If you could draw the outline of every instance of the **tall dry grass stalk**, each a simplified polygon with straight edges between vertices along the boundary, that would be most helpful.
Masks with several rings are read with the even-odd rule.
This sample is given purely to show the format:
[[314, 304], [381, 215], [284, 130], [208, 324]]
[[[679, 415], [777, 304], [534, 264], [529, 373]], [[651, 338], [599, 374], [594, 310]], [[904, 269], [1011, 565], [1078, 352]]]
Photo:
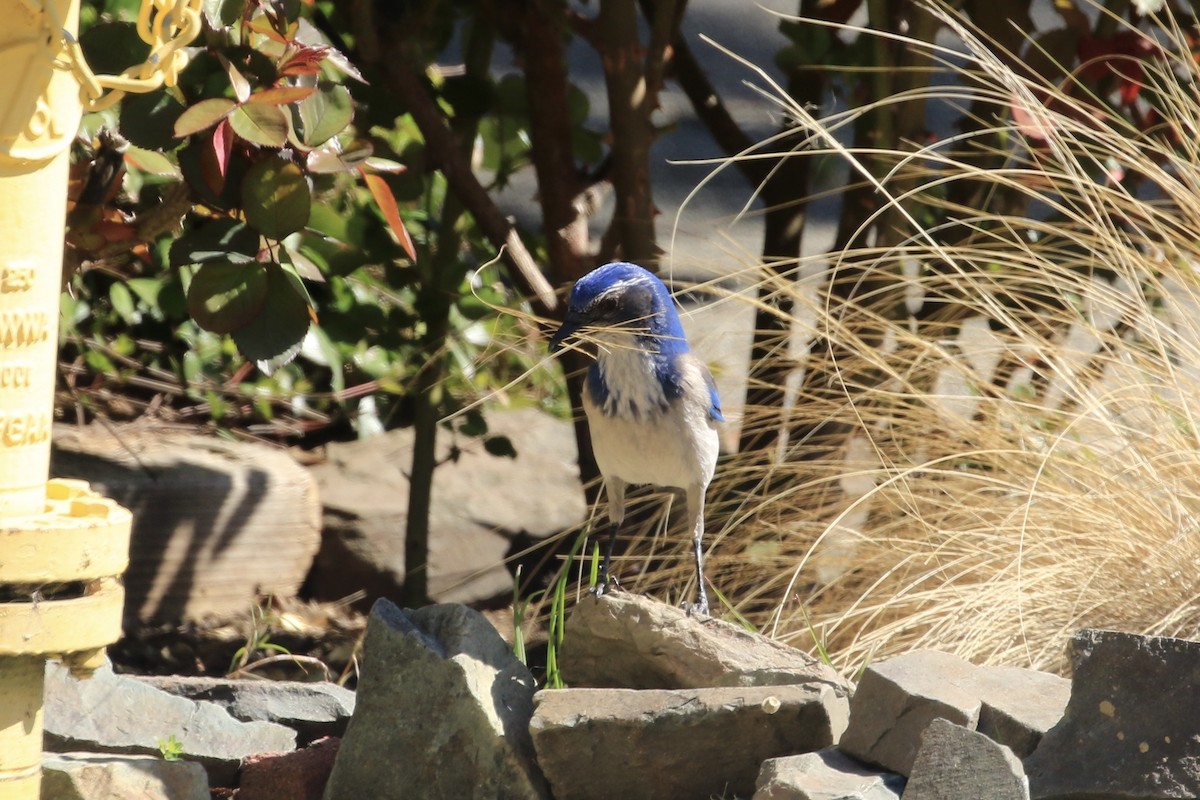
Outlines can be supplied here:
[[[745, 408], [744, 424], [786, 430], [774, 452], [737, 454], [724, 461], [709, 494], [709, 577], [737, 612], [766, 632], [807, 650], [818, 636], [836, 665], [849, 673], [869, 660], [917, 648], [938, 648], [980, 662], [1062, 669], [1065, 641], [1079, 627], [1094, 626], [1195, 638], [1200, 632], [1200, 186], [1200, 73], [1183, 30], [1169, 22], [1159, 33], [1158, 53], [1141, 61], [1142, 101], [1153, 103], [1161, 118], [1154, 130], [1139, 130], [1097, 104], [1082, 84], [1045, 82], [1017, 71], [953, 13], [937, 6], [933, 12], [960, 34], [962, 50], [934, 48], [935, 61], [954, 74], [954, 83], [933, 85], [924, 96], [969, 108], [977, 127], [969, 135], [885, 154], [848, 150], [830, 133], [853, 113], [819, 120], [775, 95], [803, 128], [806, 146], [795, 158], [835, 155], [849, 162], [855, 180], [888, 155], [893, 170], [873, 178], [900, 235], [890, 247], [857, 247], [797, 266], [793, 274], [849, 274], [876, 293], [845, 306], [818, 283], [754, 274], [761, 292], [793, 293], [801, 343], [821, 337], [837, 344], [820, 386], [807, 383], [789, 408]], [[660, 518], [649, 519], [618, 570], [625, 588], [673, 600], [690, 596], [686, 536], [664, 536]], [[813, 458], [812, 440], [837, 427], [849, 431], [838, 450]], [[902, 311], [923, 303], [920, 317]], [[814, 369], [802, 356], [796, 370]]]

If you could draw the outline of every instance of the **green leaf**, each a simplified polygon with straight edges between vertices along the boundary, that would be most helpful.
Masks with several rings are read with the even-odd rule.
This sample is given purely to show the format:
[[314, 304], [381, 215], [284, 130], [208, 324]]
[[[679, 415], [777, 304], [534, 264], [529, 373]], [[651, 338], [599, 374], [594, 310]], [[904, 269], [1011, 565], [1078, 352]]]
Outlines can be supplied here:
[[126, 324], [135, 324], [136, 307], [130, 289], [122, 282], [118, 281], [111, 285], [109, 291], [109, 299], [114, 309], [119, 314]]
[[202, 265], [192, 278], [187, 295], [188, 312], [200, 326], [215, 333], [232, 333], [245, 328], [263, 312], [268, 296], [267, 266], [259, 263], [241, 264], [225, 262], [209, 262]]
[[240, 264], [256, 261], [260, 246], [260, 234], [242, 222], [231, 218], [219, 218], [187, 231], [172, 243], [169, 258], [170, 265], [176, 267], [213, 261], [223, 261]]
[[227, 98], [212, 98], [198, 102], [183, 111], [177, 119], [174, 125], [174, 135], [178, 138], [183, 138], [211, 127], [230, 114], [237, 106], [236, 102]]
[[271, 157], [258, 162], [249, 169], [242, 183], [242, 206], [248, 223], [268, 238], [279, 240], [306, 226], [311, 210], [311, 194], [307, 180], [300, 167], [277, 157]]
[[353, 119], [353, 102], [349, 91], [345, 86], [327, 81], [320, 81], [318, 85], [318, 91], [294, 106], [298, 118], [297, 133], [302, 143], [309, 147], [317, 147], [346, 128]]
[[164, 88], [144, 94], [129, 94], [120, 103], [119, 131], [132, 144], [147, 150], [166, 150], [175, 147], [175, 126], [185, 107]]
[[246, 0], [204, 0], [203, 7], [204, 14], [212, 28], [217, 29], [231, 25], [240, 19], [246, 4]]
[[131, 145], [127, 150], [125, 155], [126, 163], [141, 172], [153, 175], [178, 179], [182, 179], [182, 172], [179, 166], [164, 154], [153, 150], [147, 150]]
[[317, 364], [327, 367], [330, 371], [330, 385], [333, 390], [340, 393], [345, 390], [345, 374], [343, 360], [337, 347], [327, 332], [318, 325], [314, 325], [303, 341], [303, 353], [310, 360]]
[[125, 282], [128, 287], [137, 297], [142, 302], [152, 307], [157, 306], [159, 294], [163, 286], [163, 282], [158, 278], [131, 278]]
[[269, 270], [265, 303], [260, 312], [250, 323], [233, 334], [233, 339], [242, 355], [255, 363], [261, 371], [268, 375], [289, 362], [298, 354], [311, 322], [310, 309], [304, 298], [294, 290], [289, 280], [281, 268], [275, 267]]
[[[150, 56], [150, 45], [143, 41], [137, 32], [135, 24], [129, 22], [109, 22], [93, 26], [80, 37], [80, 43], [86, 63], [94, 73], [118, 75], [129, 67], [143, 62]], [[20, 80], [14, 75], [7, 78], [11, 81]], [[10, 20], [5, 26], [19, 24]], [[33, 36], [32, 32], [26, 35]]]
[[240, 137], [254, 144], [267, 147], [281, 147], [287, 142], [288, 128], [288, 117], [280, 106], [261, 104], [240, 105], [230, 116], [230, 125]]

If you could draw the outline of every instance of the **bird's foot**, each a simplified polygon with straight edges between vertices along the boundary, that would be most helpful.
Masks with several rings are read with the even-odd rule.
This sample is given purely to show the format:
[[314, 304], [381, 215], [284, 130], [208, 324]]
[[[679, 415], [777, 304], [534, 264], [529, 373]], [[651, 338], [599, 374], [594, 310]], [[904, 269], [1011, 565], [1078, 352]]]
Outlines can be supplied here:
[[615, 590], [620, 590], [620, 585], [616, 578], [610, 575], [602, 575], [596, 584], [590, 588], [590, 592], [596, 597], [600, 597]]
[[685, 601], [681, 603], [681, 607], [689, 617], [706, 618], [711, 617], [707, 600], [707, 598], [701, 598], [700, 602], [696, 603], [692, 603]]

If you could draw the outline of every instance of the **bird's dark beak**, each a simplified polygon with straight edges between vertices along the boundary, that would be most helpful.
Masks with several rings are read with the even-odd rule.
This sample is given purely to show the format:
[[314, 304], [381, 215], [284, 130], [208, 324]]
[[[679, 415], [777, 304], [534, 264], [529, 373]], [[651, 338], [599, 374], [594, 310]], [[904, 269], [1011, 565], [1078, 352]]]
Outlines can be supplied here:
[[551, 339], [549, 345], [549, 349], [551, 353], [555, 353], [561, 350], [563, 343], [574, 334], [580, 326], [580, 321], [570, 316], [569, 315]]

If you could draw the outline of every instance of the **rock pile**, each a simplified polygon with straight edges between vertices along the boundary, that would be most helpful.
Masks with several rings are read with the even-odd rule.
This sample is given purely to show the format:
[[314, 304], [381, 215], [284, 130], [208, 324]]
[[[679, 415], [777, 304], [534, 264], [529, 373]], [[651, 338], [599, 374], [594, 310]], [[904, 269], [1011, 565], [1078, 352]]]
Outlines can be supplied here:
[[[403, 798], [752, 798], [756, 800], [1007, 800], [1175, 798], [1200, 797], [1200, 643], [1096, 630], [1080, 631], [1070, 642], [1072, 681], [1025, 669], [974, 666], [946, 653], [918, 651], [868, 666], [855, 689], [821, 662], [721, 620], [691, 618], [679, 610], [627, 594], [583, 599], [568, 624], [560, 661], [571, 688], [537, 691], [532, 676], [483, 617], [461, 605], [441, 605], [409, 612], [381, 599], [372, 610], [357, 696], [330, 686], [169, 679], [137, 680], [102, 670], [89, 682], [78, 682], [56, 665], [48, 672], [46, 726], [51, 749], [85, 751], [47, 756], [44, 798], [90, 800], [135, 796], [151, 800], [206, 797], [209, 785], [233, 787], [238, 800]], [[168, 736], [176, 737], [181, 762], [153, 757]], [[303, 750], [293, 750], [298, 733], [302, 742], [322, 735]], [[233, 788], [214, 790], [214, 798], [235, 796]]]

